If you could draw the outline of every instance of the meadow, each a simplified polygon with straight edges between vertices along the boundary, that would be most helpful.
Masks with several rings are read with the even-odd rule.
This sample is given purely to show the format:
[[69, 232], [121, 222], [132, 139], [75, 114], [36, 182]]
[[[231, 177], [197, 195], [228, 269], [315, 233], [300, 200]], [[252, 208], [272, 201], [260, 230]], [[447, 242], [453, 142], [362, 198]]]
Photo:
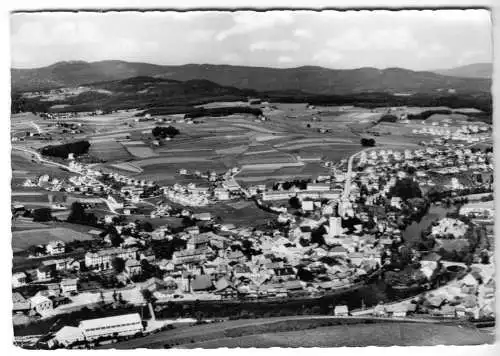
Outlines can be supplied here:
[[48, 225], [46, 228], [31, 229], [19, 231], [12, 231], [12, 247], [14, 252], [24, 250], [33, 245], [41, 244], [45, 244], [53, 240], [61, 240], [67, 242], [74, 240], [87, 240], [92, 239], [92, 236], [88, 234], [64, 227], [56, 227]]
[[355, 347], [378, 346], [424, 346], [447, 345], [479, 345], [493, 342], [493, 338], [474, 328], [460, 327], [453, 325], [444, 325], [409, 323], [378, 323], [376, 327], [371, 324], [359, 324], [323, 327], [307, 330], [272, 333], [273, 332], [237, 337], [231, 337], [195, 343], [184, 344], [179, 348], [217, 348], [226, 347], [230, 348], [245, 347], [267, 348], [272, 347]]

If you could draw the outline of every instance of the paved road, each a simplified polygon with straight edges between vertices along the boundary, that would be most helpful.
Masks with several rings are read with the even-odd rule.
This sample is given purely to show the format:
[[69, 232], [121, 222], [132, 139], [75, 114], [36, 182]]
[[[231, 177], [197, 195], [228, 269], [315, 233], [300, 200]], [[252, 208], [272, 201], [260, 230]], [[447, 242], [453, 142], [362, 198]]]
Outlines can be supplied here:
[[78, 172], [70, 168], [69, 166], [56, 162], [45, 159], [42, 156], [39, 152], [21, 147], [17, 146], [12, 146], [12, 149], [24, 152], [31, 154], [36, 157], [36, 159], [42, 163], [48, 164], [50, 165], [54, 165], [69, 171], [75, 173], [83, 175], [81, 172]]
[[376, 149], [372, 147], [370, 147], [362, 150], [350, 156], [348, 160], [348, 164], [345, 182], [343, 198], [348, 199], [350, 194], [352, 167], [354, 158], [355, 158], [363, 152], [374, 149]]
[[35, 127], [38, 133], [39, 134], [43, 133], [40, 127], [35, 122], [31, 121], [31, 125]]

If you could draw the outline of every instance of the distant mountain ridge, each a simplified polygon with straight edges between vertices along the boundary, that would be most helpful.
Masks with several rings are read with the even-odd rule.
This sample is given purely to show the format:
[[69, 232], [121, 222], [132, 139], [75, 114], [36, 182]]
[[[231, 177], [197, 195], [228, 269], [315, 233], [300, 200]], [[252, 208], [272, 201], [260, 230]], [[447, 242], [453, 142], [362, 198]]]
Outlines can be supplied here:
[[458, 92], [490, 92], [491, 80], [486, 78], [461, 78], [424, 71], [415, 71], [399, 68], [380, 69], [367, 67], [355, 69], [342, 70], [311, 66], [281, 69], [277, 68], [203, 64], [190, 64], [175, 66], [109, 60], [96, 62], [73, 61], [56, 63], [47, 67], [31, 69], [11, 69], [13, 91], [30, 91], [82, 85], [92, 83], [125, 79], [135, 77], [148, 76], [183, 81], [203, 79], [223, 86], [263, 91], [298, 90], [309, 93], [329, 95], [368, 92], [414, 92], [427, 93], [439, 90], [454, 89]]
[[476, 63], [448, 69], [438, 70], [433, 71], [438, 74], [449, 76], [468, 78], [486, 78], [491, 79], [493, 72], [493, 63]]

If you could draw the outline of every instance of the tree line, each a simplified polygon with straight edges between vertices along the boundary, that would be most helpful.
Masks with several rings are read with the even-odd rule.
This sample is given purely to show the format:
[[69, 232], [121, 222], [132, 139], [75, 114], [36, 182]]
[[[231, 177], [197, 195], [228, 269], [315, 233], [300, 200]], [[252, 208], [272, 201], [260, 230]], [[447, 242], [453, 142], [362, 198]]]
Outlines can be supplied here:
[[90, 145], [89, 141], [84, 140], [58, 145], [51, 145], [43, 147], [40, 151], [42, 155], [47, 156], [57, 157], [67, 159], [70, 153], [77, 156], [88, 153]]

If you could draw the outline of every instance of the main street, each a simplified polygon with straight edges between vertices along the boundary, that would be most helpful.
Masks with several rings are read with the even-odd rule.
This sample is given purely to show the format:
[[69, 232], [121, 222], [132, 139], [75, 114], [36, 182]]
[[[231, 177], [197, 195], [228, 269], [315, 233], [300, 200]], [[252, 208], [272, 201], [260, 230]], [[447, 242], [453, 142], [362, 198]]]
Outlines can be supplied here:
[[348, 199], [350, 194], [351, 183], [352, 169], [354, 159], [363, 152], [374, 149], [374, 147], [369, 147], [371, 148], [366, 148], [350, 156], [348, 160], [348, 164], [345, 182], [344, 188], [343, 199]]

